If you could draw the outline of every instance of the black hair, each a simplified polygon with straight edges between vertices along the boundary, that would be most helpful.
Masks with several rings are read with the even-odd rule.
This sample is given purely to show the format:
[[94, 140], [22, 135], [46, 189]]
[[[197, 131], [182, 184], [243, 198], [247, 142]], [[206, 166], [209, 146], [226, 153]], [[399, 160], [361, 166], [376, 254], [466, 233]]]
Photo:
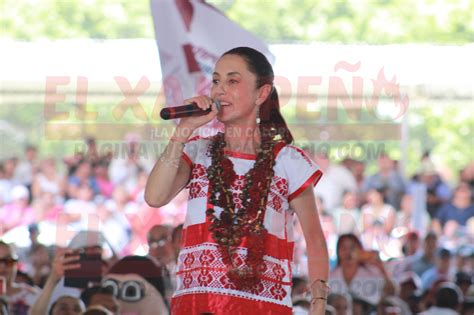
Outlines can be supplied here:
[[182, 224], [180, 224], [175, 227], [174, 227], [172, 231], [171, 236], [172, 241], [176, 240], [182, 233], [182, 232], [184, 225]]
[[280, 109], [278, 93], [274, 86], [274, 74], [273, 69], [269, 61], [261, 52], [249, 47], [236, 47], [224, 53], [223, 55], [237, 55], [243, 58], [247, 65], [249, 71], [256, 75], [257, 78], [256, 87], [259, 88], [266, 84], [270, 85], [272, 89], [270, 95], [260, 106], [259, 112], [260, 124], [260, 130], [262, 135], [271, 134], [273, 129], [275, 129], [277, 134], [288, 144], [293, 143], [293, 137], [280, 111]]
[[81, 293], [80, 298], [84, 304], [85, 304], [86, 308], [90, 306], [90, 302], [93, 296], [97, 294], [100, 294], [114, 296], [114, 293], [112, 288], [110, 287], [95, 286], [88, 288]]
[[131, 273], [136, 274], [142, 277], [156, 289], [161, 295], [163, 298], [165, 295], [165, 285], [161, 266], [159, 266], [149, 258], [144, 256], [138, 256], [135, 255], [131, 256], [127, 256], [123, 258], [117, 262], [109, 269], [108, 274], [129, 274]]
[[70, 295], [61, 295], [63, 296], [59, 296], [51, 305], [48, 312], [48, 315], [53, 315], [53, 311], [59, 300], [60, 299], [65, 297], [75, 299], [77, 299], [78, 298]]
[[435, 297], [436, 302], [436, 306], [444, 308], [447, 308], [455, 310], [459, 305], [463, 303], [463, 298], [461, 290], [455, 284], [451, 283], [444, 283], [437, 291]]
[[20, 278], [18, 277], [23, 277], [24, 282], [30, 286], [34, 286], [35, 285], [33, 279], [26, 273], [20, 270], [17, 270], [16, 275], [16, 279]]
[[340, 265], [340, 262], [339, 251], [343, 241], [347, 239], [348, 239], [354, 242], [361, 251], [363, 248], [363, 246], [361, 242], [358, 237], [354, 234], [350, 233], [346, 233], [348, 234], [344, 234], [340, 235], [337, 241], [336, 250], [337, 261], [337, 265]]
[[292, 286], [293, 288], [297, 286], [302, 283], [307, 283], [307, 280], [306, 279], [301, 277], [296, 277], [296, 276], [292, 278]]

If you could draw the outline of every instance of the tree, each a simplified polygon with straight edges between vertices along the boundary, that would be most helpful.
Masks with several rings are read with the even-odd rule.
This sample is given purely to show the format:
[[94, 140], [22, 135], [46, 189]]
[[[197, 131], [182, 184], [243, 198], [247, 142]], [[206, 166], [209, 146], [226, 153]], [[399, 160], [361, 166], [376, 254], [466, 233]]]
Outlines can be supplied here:
[[[418, 1], [400, 0], [355, 0], [351, 1], [293, 0], [207, 0], [211, 4], [219, 8], [230, 18], [269, 43], [286, 42], [331, 42], [354, 43], [363, 42], [373, 44], [425, 42], [430, 43], [469, 43], [474, 41], [474, 1], [455, 0], [443, 3], [431, 0]], [[25, 40], [69, 38], [153, 38], [154, 34], [149, 1], [103, 0], [75, 1], [71, 0], [0, 0], [0, 7], [2, 15], [0, 23], [0, 37]]]

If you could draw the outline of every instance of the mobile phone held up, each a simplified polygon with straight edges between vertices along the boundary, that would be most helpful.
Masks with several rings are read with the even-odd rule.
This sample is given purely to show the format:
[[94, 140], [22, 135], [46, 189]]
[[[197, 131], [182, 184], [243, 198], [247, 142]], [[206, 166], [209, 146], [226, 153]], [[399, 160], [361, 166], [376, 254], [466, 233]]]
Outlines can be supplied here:
[[66, 254], [66, 256], [74, 256], [79, 255], [79, 260], [71, 263], [72, 264], [78, 264], [81, 266], [77, 269], [66, 270], [65, 273], [64, 285], [67, 287], [83, 288], [87, 288], [90, 283], [98, 283], [101, 281], [102, 269], [102, 260], [100, 254], [92, 254], [84, 252], [73, 252], [75, 253]]

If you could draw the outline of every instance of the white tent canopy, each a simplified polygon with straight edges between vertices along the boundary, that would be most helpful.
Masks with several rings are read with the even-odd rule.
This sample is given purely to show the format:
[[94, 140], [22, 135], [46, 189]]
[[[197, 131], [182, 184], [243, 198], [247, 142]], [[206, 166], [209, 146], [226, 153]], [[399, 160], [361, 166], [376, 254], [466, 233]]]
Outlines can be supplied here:
[[[366, 80], [375, 79], [382, 68], [387, 79], [391, 79], [396, 75], [396, 82], [403, 87], [425, 86], [424, 92], [445, 95], [448, 90], [449, 95], [472, 98], [473, 88], [472, 72], [474, 71], [474, 45], [452, 46], [420, 45], [356, 45], [327, 44], [289, 45], [271, 45], [271, 50], [276, 57], [275, 74], [294, 82], [300, 77], [322, 77], [322, 87], [331, 75], [347, 78], [360, 77]], [[5, 95], [14, 91], [43, 91], [46, 77], [51, 76], [69, 76], [73, 82], [77, 76], [87, 77], [92, 89], [109, 90], [115, 86], [114, 76], [122, 76], [128, 79], [132, 84], [144, 76], [156, 84], [152, 84], [152, 89], [159, 89], [161, 74], [158, 52], [155, 41], [151, 39], [113, 40], [102, 41], [86, 39], [72, 40], [23, 42], [4, 40], [0, 41], [2, 50], [0, 64], [1, 93]], [[341, 62], [359, 66], [356, 71], [348, 71], [340, 68], [336, 73], [335, 66]]]

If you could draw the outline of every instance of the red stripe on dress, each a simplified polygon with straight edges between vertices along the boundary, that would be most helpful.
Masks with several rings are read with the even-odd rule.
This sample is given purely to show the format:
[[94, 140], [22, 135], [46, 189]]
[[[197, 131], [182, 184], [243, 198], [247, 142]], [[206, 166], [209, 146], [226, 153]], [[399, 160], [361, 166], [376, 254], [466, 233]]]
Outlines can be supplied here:
[[271, 315], [275, 314], [284, 315], [292, 315], [292, 307], [280, 305], [274, 303], [254, 300], [217, 293], [191, 293], [172, 298], [171, 304], [171, 315], [199, 315], [205, 313], [211, 313], [215, 315], [242, 314], [248, 314]]
[[290, 194], [288, 198], [288, 202], [290, 202], [300, 194], [309, 186], [314, 182], [313, 186], [317, 186], [316, 185], [319, 181], [323, 173], [319, 170], [317, 170], [295, 191], [291, 194]]
[[274, 154], [275, 158], [277, 157], [279, 153], [286, 145], [286, 143], [284, 142], [280, 142], [276, 144], [274, 148]]
[[224, 154], [231, 157], [243, 159], [250, 160], [255, 160], [257, 156], [258, 155], [252, 154], [244, 153], [232, 151], [226, 150], [224, 150]]
[[193, 163], [191, 159], [189, 157], [185, 152], [183, 152], [182, 159], [188, 164], [191, 169], [193, 168]]
[[[210, 223], [206, 221], [206, 223], [190, 225], [183, 230], [183, 241], [182, 246], [187, 247], [199, 245], [205, 242], [217, 244], [216, 243], [208, 229]], [[293, 257], [294, 242], [281, 239], [268, 233], [265, 242], [265, 254], [278, 259], [287, 259], [291, 261]], [[248, 239], [244, 237], [240, 246], [242, 247], [249, 248], [250, 244], [248, 243]]]
[[[231, 157], [244, 159], [251, 160], [256, 160], [257, 156], [256, 154], [251, 154], [238, 152], [226, 150], [224, 150], [224, 154], [225, 154]], [[282, 149], [286, 146], [286, 143], [284, 142], [278, 142], [274, 147], [274, 156], [276, 157]]]

